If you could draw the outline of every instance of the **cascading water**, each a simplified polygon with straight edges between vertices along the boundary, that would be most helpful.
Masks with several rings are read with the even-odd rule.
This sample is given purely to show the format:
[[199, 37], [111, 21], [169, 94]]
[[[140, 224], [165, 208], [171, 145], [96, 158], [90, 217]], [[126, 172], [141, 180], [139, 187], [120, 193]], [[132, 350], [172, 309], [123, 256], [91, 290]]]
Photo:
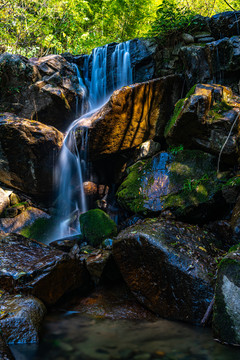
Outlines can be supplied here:
[[[80, 229], [78, 220], [79, 214], [87, 211], [87, 203], [84, 191], [84, 182], [89, 179], [87, 164], [87, 137], [88, 133], [87, 128], [81, 127], [81, 120], [91, 115], [99, 107], [103, 104], [114, 90], [132, 83], [132, 71], [130, 57], [130, 42], [124, 42], [126, 43], [116, 44], [112, 53], [110, 53], [108, 45], [93, 50], [92, 54], [85, 59], [82, 71], [83, 79], [76, 64], [73, 64], [79, 83], [82, 94], [82, 104], [80, 110], [78, 106], [78, 101], [76, 101], [76, 114], [83, 113], [82, 117], [76, 119], [69, 128], [66, 134], [59, 158], [59, 161], [55, 171], [55, 176], [58, 195], [57, 200], [57, 224], [53, 236], [54, 240], [71, 235], [80, 234]], [[76, 141], [75, 134], [76, 128], [81, 131], [81, 143], [80, 148]], [[89, 113], [84, 114], [84, 108], [88, 108]], [[85, 98], [88, 93], [88, 99]]]

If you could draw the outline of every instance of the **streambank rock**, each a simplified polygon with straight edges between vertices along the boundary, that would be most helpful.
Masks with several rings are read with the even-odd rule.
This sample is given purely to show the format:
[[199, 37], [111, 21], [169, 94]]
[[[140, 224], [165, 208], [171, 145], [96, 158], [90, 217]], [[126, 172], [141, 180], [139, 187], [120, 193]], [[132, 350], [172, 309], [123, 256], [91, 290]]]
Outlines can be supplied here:
[[13, 55], [5, 53], [0, 56], [0, 111], [7, 111], [15, 114], [21, 117], [39, 121], [49, 125], [53, 125], [60, 129], [66, 129], [69, 124], [76, 116], [76, 97], [79, 97], [79, 105], [82, 100], [83, 89], [79, 85], [74, 67], [69, 63], [60, 55], [50, 55], [39, 59], [35, 58], [28, 59], [19, 55]]
[[1, 215], [4, 211], [10, 204], [9, 193], [3, 189], [1, 187], [0, 190], [0, 217]]
[[4, 338], [3, 337], [3, 336], [0, 332], [0, 358], [4, 360], [15, 360], [15, 359], [11, 351]]
[[32, 296], [18, 295], [10, 295], [6, 293], [1, 294], [0, 301], [0, 309], [1, 313], [0, 324], [1, 331], [7, 343], [35, 343], [39, 341], [39, 333], [42, 321], [46, 311], [44, 304], [38, 299]]
[[39, 122], [27, 120], [8, 113], [0, 114], [0, 155], [1, 159], [0, 168], [0, 181], [8, 186], [18, 189], [28, 194], [40, 197], [47, 197], [51, 194], [53, 181], [53, 170], [54, 162], [62, 144], [63, 139], [63, 135], [53, 127], [45, 125]]
[[198, 227], [168, 220], [152, 218], [144, 220], [141, 224], [135, 225], [124, 230], [119, 234], [113, 245], [113, 255], [123, 277], [129, 287], [138, 300], [149, 309], [163, 317], [175, 320], [180, 320], [192, 323], [199, 324], [213, 297], [213, 290], [211, 277], [215, 272], [215, 262], [214, 257], [219, 254], [215, 247], [216, 243], [216, 238], [212, 234], [202, 230]]
[[214, 336], [223, 343], [240, 345], [240, 280], [239, 276], [240, 270], [240, 247], [239, 245], [221, 261], [218, 272], [215, 295], [215, 299], [213, 319], [213, 324]]
[[179, 100], [175, 107], [174, 113], [171, 119], [168, 123], [165, 129], [165, 135], [169, 143], [175, 145], [181, 144], [186, 148], [197, 148], [218, 156], [222, 148], [221, 156], [221, 160], [231, 166], [236, 164], [240, 156], [238, 143], [239, 139], [239, 133], [238, 128], [240, 112], [240, 96], [234, 96], [230, 88], [219, 85], [206, 85], [198, 84], [187, 94], [186, 98]]
[[[21, 233], [22, 229], [23, 229], [30, 226], [34, 224], [34, 222], [38, 219], [49, 219], [50, 217], [48, 214], [41, 210], [30, 206], [26, 207], [21, 213], [14, 217], [10, 217], [0, 218], [0, 230], [5, 232], [6, 233]], [[13, 209], [18, 209], [18, 207], [13, 207]]]
[[230, 11], [226, 12], [223, 12], [212, 16], [209, 20], [209, 25], [212, 36], [216, 38], [216, 39], [220, 39], [224, 37], [230, 37], [234, 35], [240, 35], [240, 11]]
[[190, 150], [183, 150], [180, 148], [176, 148], [171, 152], [162, 152], [154, 156], [152, 159], [139, 161], [127, 169], [127, 176], [117, 190], [117, 199], [121, 207], [134, 213], [147, 214], [157, 213], [169, 209], [180, 219], [202, 223], [223, 214], [220, 213], [226, 210], [226, 205], [220, 190], [223, 185], [216, 175], [217, 162], [215, 157], [202, 151]]
[[86, 271], [84, 266], [79, 260], [70, 258], [67, 254], [48, 246], [26, 238], [20, 235], [14, 234], [2, 234], [0, 240], [0, 255], [1, 259], [0, 272], [0, 288], [12, 293], [18, 292], [31, 294], [39, 298], [47, 305], [55, 303], [61, 296], [68, 292], [77, 288], [82, 288], [88, 285], [89, 276]]
[[237, 201], [232, 213], [231, 222], [230, 221], [231, 228], [235, 237], [239, 238], [240, 234], [240, 195], [237, 199]]
[[94, 160], [126, 150], [136, 147], [148, 139], [154, 138], [156, 136], [163, 137], [163, 130], [167, 120], [170, 116], [173, 109], [173, 104], [180, 94], [182, 81], [180, 77], [176, 76], [170, 76], [143, 83], [127, 86], [115, 91], [108, 102], [96, 112], [88, 117], [81, 119], [76, 129], [76, 137], [81, 145], [82, 131], [88, 129], [88, 142], [89, 160]]

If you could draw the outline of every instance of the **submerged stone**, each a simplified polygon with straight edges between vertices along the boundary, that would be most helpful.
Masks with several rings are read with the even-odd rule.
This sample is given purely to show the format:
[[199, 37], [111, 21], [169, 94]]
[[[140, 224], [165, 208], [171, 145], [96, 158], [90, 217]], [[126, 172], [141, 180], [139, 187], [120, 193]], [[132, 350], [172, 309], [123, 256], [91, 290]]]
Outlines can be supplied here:
[[54, 304], [61, 296], [70, 291], [78, 288], [82, 289], [88, 286], [89, 280], [89, 276], [83, 264], [77, 259], [70, 258], [67, 254], [55, 249], [51, 247], [29, 239], [17, 234], [1, 234], [0, 243], [0, 288], [12, 293], [18, 292], [31, 294], [37, 297], [47, 304]]
[[202, 230], [197, 226], [190, 225], [168, 220], [152, 218], [144, 220], [141, 224], [132, 226], [120, 232], [116, 240], [113, 245], [113, 255], [123, 277], [129, 287], [138, 300], [149, 309], [163, 317], [175, 320], [182, 320], [191, 323], [199, 324], [205, 313], [214, 295], [212, 279], [216, 270], [216, 263], [214, 258], [223, 252], [217, 250], [216, 245], [216, 237], [212, 234]]
[[177, 147], [170, 152], [162, 152], [156, 155], [151, 160], [139, 161], [127, 170], [128, 175], [120, 186], [117, 191], [117, 198], [120, 205], [131, 212], [143, 214], [158, 212], [169, 209], [173, 211], [175, 215], [186, 220], [191, 220], [203, 222], [207, 219], [218, 215], [224, 208], [219, 208], [219, 204], [224, 203], [223, 199], [219, 194], [221, 187], [221, 179], [217, 179], [216, 169], [217, 165], [215, 156], [201, 152], [203, 151], [183, 150]]
[[109, 237], [117, 235], [117, 226], [115, 222], [103, 211], [99, 209], [92, 209], [83, 214], [81, 214], [79, 219], [81, 231], [83, 236], [91, 246], [97, 246], [101, 244], [103, 240]]
[[35, 343], [39, 341], [39, 333], [42, 321], [46, 311], [44, 304], [38, 299], [32, 296], [18, 295], [11, 295], [4, 293], [6, 294], [1, 294], [0, 301], [0, 310], [1, 314], [0, 321], [0, 325], [1, 331], [4, 336], [5, 340], [9, 343]]
[[213, 319], [213, 326], [214, 336], [221, 342], [234, 345], [240, 345], [240, 275], [240, 245], [234, 247], [233, 251], [228, 254], [221, 262], [219, 267], [215, 293], [215, 299]]

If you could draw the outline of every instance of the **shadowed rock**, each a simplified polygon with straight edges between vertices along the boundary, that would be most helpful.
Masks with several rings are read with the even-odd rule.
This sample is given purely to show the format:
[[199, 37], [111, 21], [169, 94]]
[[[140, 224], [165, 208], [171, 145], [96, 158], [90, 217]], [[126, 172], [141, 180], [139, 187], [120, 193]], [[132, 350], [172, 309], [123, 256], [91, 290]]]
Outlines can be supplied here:
[[51, 194], [53, 181], [53, 167], [57, 154], [61, 147], [63, 139], [63, 135], [53, 127], [45, 125], [36, 121], [32, 121], [20, 118], [12, 114], [4, 113], [0, 117], [0, 155], [1, 159], [0, 168], [0, 181], [7, 185], [18, 189], [28, 194], [46, 197]]
[[0, 256], [1, 260], [0, 279], [0, 287], [9, 292], [14, 292], [29, 293], [37, 297], [47, 304], [53, 304], [63, 295], [67, 292], [78, 288], [82, 288], [88, 285], [89, 277], [83, 264], [78, 259], [72, 259], [66, 254], [53, 248], [16, 234], [1, 235], [0, 244]]
[[35, 343], [39, 341], [39, 333], [42, 321], [46, 311], [44, 304], [38, 299], [32, 296], [3, 294], [0, 298], [0, 305], [1, 317], [0, 322], [1, 332], [3, 333], [4, 337], [8, 343]]
[[121, 274], [129, 287], [138, 300], [148, 308], [163, 317], [176, 320], [182, 320], [191, 323], [195, 323], [199, 324], [213, 297], [213, 291], [210, 273], [215, 274], [215, 261], [213, 257], [218, 253], [214, 246], [216, 239], [212, 234], [202, 231], [199, 227], [162, 219], [148, 219], [139, 224], [123, 230], [118, 236], [113, 245], [113, 255], [120, 269]]

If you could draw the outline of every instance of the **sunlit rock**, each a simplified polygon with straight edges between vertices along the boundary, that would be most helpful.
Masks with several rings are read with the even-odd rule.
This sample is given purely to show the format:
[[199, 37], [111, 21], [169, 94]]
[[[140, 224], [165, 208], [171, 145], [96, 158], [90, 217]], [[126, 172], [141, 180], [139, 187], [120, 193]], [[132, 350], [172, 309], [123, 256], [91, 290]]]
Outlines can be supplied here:
[[152, 80], [148, 82], [127, 86], [115, 91], [107, 103], [93, 114], [81, 120], [76, 130], [76, 134], [79, 144], [81, 141], [82, 128], [88, 128], [88, 145], [89, 159], [93, 160], [129, 149], [136, 147], [145, 141], [156, 136], [163, 137], [163, 133], [164, 127], [173, 110], [173, 106], [174, 100], [177, 100], [181, 92], [181, 88], [182, 80], [177, 76], [169, 76], [169, 77]]
[[214, 257], [222, 253], [216, 249], [216, 239], [214, 235], [202, 230], [197, 226], [190, 225], [164, 219], [151, 218], [143, 221], [139, 225], [134, 225], [120, 232], [116, 240], [113, 245], [113, 254], [122, 275], [125, 281], [138, 300], [149, 309], [163, 317], [176, 320], [182, 320], [187, 322], [199, 324], [205, 313], [214, 295], [212, 277], [215, 273], [216, 269], [216, 264]]

